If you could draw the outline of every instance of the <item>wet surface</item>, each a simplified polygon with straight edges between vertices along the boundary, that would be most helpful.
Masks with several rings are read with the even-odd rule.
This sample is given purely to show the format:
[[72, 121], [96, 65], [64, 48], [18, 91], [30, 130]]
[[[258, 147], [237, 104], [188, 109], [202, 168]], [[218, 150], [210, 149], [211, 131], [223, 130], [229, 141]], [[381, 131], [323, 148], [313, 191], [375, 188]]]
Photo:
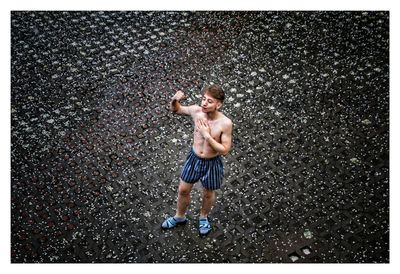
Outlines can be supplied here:
[[[11, 262], [227, 262], [389, 262], [389, 12], [12, 12], [11, 109]], [[189, 118], [170, 114], [167, 103], [178, 88], [184, 90], [188, 96], [185, 104], [199, 103], [202, 87], [211, 83], [221, 84], [227, 94], [223, 112], [234, 121], [233, 151], [224, 159], [226, 176], [211, 215], [213, 230], [208, 237], [200, 238], [197, 231], [201, 189], [199, 184], [194, 188], [186, 226], [163, 232], [159, 227], [165, 217], [174, 212], [179, 172], [191, 144], [192, 125]]]

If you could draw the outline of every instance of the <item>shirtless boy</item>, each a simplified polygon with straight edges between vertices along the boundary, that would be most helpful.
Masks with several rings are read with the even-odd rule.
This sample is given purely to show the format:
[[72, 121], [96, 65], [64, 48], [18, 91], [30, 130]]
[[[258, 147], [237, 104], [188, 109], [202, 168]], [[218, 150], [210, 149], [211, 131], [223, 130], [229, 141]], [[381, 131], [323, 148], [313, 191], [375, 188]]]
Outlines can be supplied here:
[[200, 212], [199, 223], [199, 232], [201, 236], [206, 235], [211, 231], [211, 226], [208, 217], [208, 215], [215, 201], [215, 190], [219, 189], [222, 183], [224, 170], [221, 155], [226, 156], [231, 149], [232, 137], [232, 121], [219, 111], [222, 105], [225, 96], [223, 91], [218, 85], [212, 85], [204, 89], [201, 105], [182, 106], [180, 102], [184, 97], [184, 93], [180, 90], [173, 96], [170, 105], [172, 112], [191, 116], [194, 123], [193, 146], [187, 157], [181, 172], [178, 190], [178, 198], [175, 216], [167, 218], [160, 226], [164, 229], [168, 229], [187, 222], [185, 215], [190, 202], [190, 193], [194, 184], [200, 180], [203, 186], [202, 205]]

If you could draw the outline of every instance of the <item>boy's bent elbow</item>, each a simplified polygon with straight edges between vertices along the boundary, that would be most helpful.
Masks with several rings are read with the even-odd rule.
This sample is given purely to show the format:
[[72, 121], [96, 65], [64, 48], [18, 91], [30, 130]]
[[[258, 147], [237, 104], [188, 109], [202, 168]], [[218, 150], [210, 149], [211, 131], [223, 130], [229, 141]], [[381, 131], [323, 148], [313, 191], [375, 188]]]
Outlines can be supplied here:
[[228, 155], [230, 151], [230, 148], [226, 149], [221, 153], [223, 156], [224, 156]]

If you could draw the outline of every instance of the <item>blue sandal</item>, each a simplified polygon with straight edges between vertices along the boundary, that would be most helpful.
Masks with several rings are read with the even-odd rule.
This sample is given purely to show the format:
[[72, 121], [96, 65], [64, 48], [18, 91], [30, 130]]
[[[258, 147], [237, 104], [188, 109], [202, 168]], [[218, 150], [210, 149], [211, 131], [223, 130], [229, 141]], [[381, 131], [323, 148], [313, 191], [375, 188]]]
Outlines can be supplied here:
[[199, 232], [200, 236], [204, 236], [208, 234], [211, 230], [212, 229], [210, 224], [208, 218], [204, 219], [199, 219]]
[[161, 227], [164, 229], [168, 229], [176, 227], [178, 225], [182, 225], [186, 223], [187, 221], [186, 217], [183, 221], [179, 221], [179, 222], [173, 217], [169, 217], [162, 223]]

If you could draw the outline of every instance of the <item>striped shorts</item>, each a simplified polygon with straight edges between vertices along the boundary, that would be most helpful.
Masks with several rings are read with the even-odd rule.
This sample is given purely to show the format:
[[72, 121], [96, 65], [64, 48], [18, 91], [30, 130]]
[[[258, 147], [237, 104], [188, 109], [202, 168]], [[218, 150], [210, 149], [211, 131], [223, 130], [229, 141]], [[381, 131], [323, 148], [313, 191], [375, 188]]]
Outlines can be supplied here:
[[215, 190], [220, 188], [223, 180], [224, 170], [223, 164], [221, 156], [217, 156], [213, 158], [207, 159], [201, 158], [197, 156], [194, 152], [192, 148], [187, 157], [181, 173], [180, 177], [184, 182], [189, 183], [194, 183], [200, 180], [204, 188], [211, 190]]

